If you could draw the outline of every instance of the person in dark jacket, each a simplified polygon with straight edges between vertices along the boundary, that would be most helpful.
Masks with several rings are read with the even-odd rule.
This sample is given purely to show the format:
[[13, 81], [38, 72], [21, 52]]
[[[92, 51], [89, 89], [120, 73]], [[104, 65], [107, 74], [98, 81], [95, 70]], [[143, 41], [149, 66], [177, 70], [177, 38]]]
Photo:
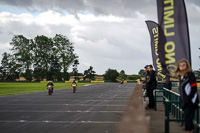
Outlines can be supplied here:
[[[143, 82], [143, 84], [146, 84], [148, 75], [149, 75], [148, 65], [147, 65], [143, 68], [145, 68], [145, 72], [146, 72], [145, 78]], [[145, 89], [146, 89], [146, 88], [145, 87]]]
[[151, 65], [148, 66], [149, 74], [147, 77], [147, 83], [146, 81], [147, 86], [146, 84], [147, 91], [147, 95], [149, 99], [149, 103], [147, 107], [145, 108], [148, 109], [153, 109], [154, 107], [154, 100], [153, 89], [154, 91], [156, 84], [155, 86], [156, 75], [154, 69], [153, 71], [153, 66]]
[[147, 65], [143, 68], [145, 68], [145, 71], [146, 73], [144, 81], [142, 83], [143, 93], [144, 101], [146, 96], [147, 98], [147, 93], [146, 86], [147, 78], [149, 75], [148, 65]]
[[177, 62], [176, 67], [174, 71], [174, 76], [180, 77], [179, 78], [179, 87], [180, 99], [180, 103], [184, 112], [185, 128], [185, 133], [192, 133], [194, 128], [193, 121], [195, 114], [195, 110], [197, 109], [199, 101], [199, 99], [197, 91], [197, 84], [195, 76], [193, 72], [192, 71], [190, 64], [187, 60], [183, 59], [182, 59]]

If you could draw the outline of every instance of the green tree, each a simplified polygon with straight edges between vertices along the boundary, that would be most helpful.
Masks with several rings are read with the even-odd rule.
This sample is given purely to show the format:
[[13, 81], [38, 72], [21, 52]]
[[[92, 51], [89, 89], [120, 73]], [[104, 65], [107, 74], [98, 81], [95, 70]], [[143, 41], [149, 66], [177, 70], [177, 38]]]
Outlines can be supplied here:
[[31, 82], [32, 80], [33, 74], [33, 70], [31, 69], [26, 69], [25, 72], [21, 72], [20, 75], [20, 76], [25, 78], [27, 81]]
[[70, 74], [67, 72], [63, 72], [64, 81], [65, 80], [69, 80], [70, 78]]
[[[22, 35], [15, 35], [12, 40], [10, 44], [11, 44], [12, 48], [11, 47], [12, 54], [6, 54], [4, 59], [3, 62], [7, 60], [5, 60], [7, 56], [12, 59], [12, 60], [8, 61], [10, 64], [13, 60], [13, 68], [14, 66], [16, 70], [20, 70], [18, 72], [28, 80], [31, 81], [33, 76], [38, 80], [42, 80], [45, 78], [48, 80], [63, 80], [61, 79], [67, 80], [69, 79], [69, 75], [67, 71], [69, 67], [73, 64], [74, 66], [74, 71], [77, 71], [78, 56], [74, 53], [74, 48], [73, 43], [70, 42], [68, 38], [62, 35], [58, 34], [56, 34], [54, 38], [50, 38], [43, 35], [35, 37], [34, 39], [28, 39], [26, 38]], [[8, 73], [3, 72], [5, 67], [3, 66], [5, 63], [0, 67], [2, 68], [0, 71], [2, 77], [3, 77]]]
[[52, 51], [53, 46], [53, 42], [52, 39], [42, 35], [43, 36], [38, 36], [34, 38], [33, 49], [34, 57], [33, 55], [34, 65], [33, 63], [34, 71], [34, 76], [37, 75], [38, 75], [37, 78], [42, 79], [46, 78], [48, 80], [52, 80], [50, 75], [51, 61], [51, 56], [53, 53], [53, 49]]
[[10, 43], [11, 47], [12, 46], [11, 50], [13, 54], [13, 56], [17, 62], [21, 65], [22, 69], [23, 75], [28, 81], [31, 81], [32, 79], [32, 69], [31, 71], [32, 63], [32, 59], [33, 55], [32, 48], [32, 40], [30, 40], [26, 38], [22, 35], [15, 35]]
[[[49, 80], [57, 79], [58, 80], [63, 80], [61, 79], [67, 80], [69, 79], [69, 75], [67, 71], [70, 65], [75, 65], [77, 64], [72, 64], [76, 61], [74, 60], [78, 60], [78, 56], [74, 53], [74, 48], [73, 43], [70, 42], [68, 38], [62, 35], [58, 34], [56, 34], [56, 35], [53, 39], [45, 36], [37, 36], [34, 41], [34, 49], [35, 53], [34, 58], [35, 59], [34, 64], [34, 70], [35, 76], [39, 74], [42, 76], [36, 77], [41, 79], [46, 78]], [[43, 76], [44, 74], [45, 76], [45, 77]], [[37, 73], [40, 72], [42, 73]]]
[[[58, 34], [56, 34], [56, 35], [53, 39], [54, 48], [57, 48], [54, 51], [54, 55], [56, 55], [56, 58], [57, 56], [60, 62], [60, 66], [63, 72], [63, 78], [66, 80], [70, 79], [69, 78], [69, 74], [67, 72], [68, 69], [74, 63], [78, 61], [78, 57], [74, 52], [74, 47], [72, 42], [70, 42], [70, 40], [65, 36]], [[75, 69], [74, 71], [76, 71]], [[78, 63], [79, 65], [79, 62]]]
[[89, 78], [87, 79], [94, 80], [94, 77], [96, 72], [94, 70], [93, 72], [93, 67], [91, 66], [90, 65], [89, 69], [84, 71], [84, 79]]
[[146, 74], [145, 70], [143, 69], [142, 69], [138, 72], [139, 76], [145, 76]]
[[124, 70], [121, 70], [119, 74], [119, 78], [120, 80], [124, 79], [124, 81], [127, 77], [127, 75], [126, 75]]
[[4, 54], [3, 52], [3, 57], [1, 63], [1, 77], [2, 75], [1, 79], [3, 80], [10, 81], [15, 81], [15, 79], [19, 78], [19, 75], [21, 71], [21, 65], [17, 63], [17, 62], [13, 56], [12, 55], [5, 52]]
[[72, 64], [73, 68], [72, 67], [73, 72], [72, 70], [73, 76], [75, 76], [76, 81], [77, 80], [79, 80], [76, 76], [78, 76], [78, 70], [79, 60], [77, 59], [75, 59], [73, 65]]
[[110, 68], [105, 72], [104, 77], [105, 80], [109, 80], [113, 82], [116, 82], [116, 80], [119, 75], [119, 74], [116, 69], [110, 69]]
[[[52, 57], [51, 62], [50, 68], [50, 72], [51, 76], [50, 74], [51, 79], [61, 81], [63, 76], [60, 75], [62, 75], [61, 68], [60, 64], [56, 56], [54, 57]], [[52, 56], [54, 56], [53, 54]]]

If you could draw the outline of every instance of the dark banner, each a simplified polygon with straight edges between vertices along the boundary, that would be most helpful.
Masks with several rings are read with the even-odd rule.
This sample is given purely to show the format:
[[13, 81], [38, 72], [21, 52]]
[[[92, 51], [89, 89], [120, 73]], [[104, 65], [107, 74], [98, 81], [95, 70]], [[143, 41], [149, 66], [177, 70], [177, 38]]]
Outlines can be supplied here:
[[[165, 80], [166, 79], [165, 70], [161, 64], [160, 60], [159, 55], [162, 54], [158, 49], [159, 44], [160, 45], [163, 45], [165, 39], [163, 33], [163, 32], [160, 26], [156, 23], [152, 21], [145, 21], [147, 25], [150, 35], [151, 41], [151, 47], [152, 55], [153, 65], [157, 74], [157, 76], [163, 80]], [[162, 42], [159, 41], [162, 40]]]
[[191, 64], [190, 46], [188, 24], [184, 0], [157, 0], [158, 18], [158, 22], [162, 29], [166, 40], [161, 40], [160, 38], [160, 42], [166, 42], [162, 45], [159, 45], [158, 49], [162, 54], [159, 55], [160, 60], [163, 67], [167, 73], [168, 75], [175, 68], [175, 64], [178, 60], [183, 59], [187, 59]]

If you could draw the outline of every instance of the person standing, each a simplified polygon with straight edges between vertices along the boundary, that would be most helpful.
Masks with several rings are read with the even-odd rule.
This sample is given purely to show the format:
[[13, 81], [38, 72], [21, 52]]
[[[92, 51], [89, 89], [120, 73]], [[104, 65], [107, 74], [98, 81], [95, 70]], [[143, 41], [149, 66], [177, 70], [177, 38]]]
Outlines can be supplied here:
[[[143, 82], [143, 85], [145, 83], [146, 85], [148, 75], [149, 75], [148, 65], [147, 65], [143, 68], [145, 68], [145, 72], [146, 72], [145, 78]], [[145, 89], [146, 89], [146, 88], [145, 87]]]
[[147, 65], [143, 68], [145, 68], [145, 71], [146, 73], [144, 81], [142, 83], [143, 93], [144, 101], [146, 96], [147, 98], [147, 92], [146, 88], [147, 78], [149, 74], [148, 65]]
[[197, 91], [197, 85], [196, 78], [193, 72], [192, 71], [190, 64], [186, 59], [182, 59], [177, 62], [174, 72], [174, 76], [179, 77], [179, 84], [180, 102], [181, 106], [184, 112], [185, 129], [185, 133], [192, 133], [194, 127], [193, 122], [193, 121], [195, 114], [195, 110], [197, 109], [199, 101], [199, 99]]
[[156, 81], [155, 83], [156, 79], [156, 75], [154, 69], [153, 71], [153, 66], [152, 65], [148, 65], [149, 75], [147, 77], [147, 83], [146, 81], [147, 85], [147, 95], [149, 99], [149, 103], [147, 107], [145, 108], [148, 109], [153, 109], [154, 107], [154, 99], [153, 90], [155, 89], [156, 85], [155, 86]]

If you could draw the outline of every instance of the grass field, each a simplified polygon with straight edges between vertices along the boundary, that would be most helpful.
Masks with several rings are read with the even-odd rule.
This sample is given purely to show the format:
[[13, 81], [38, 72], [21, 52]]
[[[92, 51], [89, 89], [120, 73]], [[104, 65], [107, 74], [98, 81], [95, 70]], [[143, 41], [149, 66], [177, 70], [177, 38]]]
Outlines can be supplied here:
[[[14, 83], [0, 82], [0, 96], [10, 95], [26, 93], [42, 91], [47, 91], [46, 86], [46, 84], [44, 83]], [[71, 88], [71, 83], [54, 83], [54, 90], [59, 89], [67, 88]], [[95, 84], [93, 83], [78, 83], [78, 87], [85, 86], [83, 85], [90, 84]]]

